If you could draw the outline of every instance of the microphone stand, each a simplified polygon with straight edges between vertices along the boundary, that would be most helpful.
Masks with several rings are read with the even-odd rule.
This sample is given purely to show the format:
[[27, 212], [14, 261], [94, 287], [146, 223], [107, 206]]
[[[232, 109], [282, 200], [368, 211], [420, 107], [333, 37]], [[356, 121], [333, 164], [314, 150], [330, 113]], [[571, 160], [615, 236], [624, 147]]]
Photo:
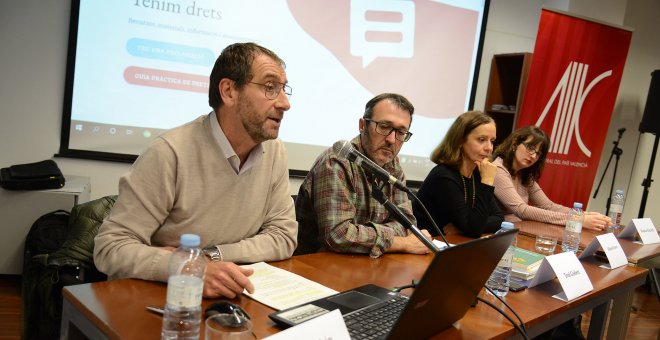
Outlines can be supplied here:
[[433, 242], [425, 237], [420, 230], [420, 229], [415, 226], [406, 215], [401, 212], [401, 210], [388, 199], [374, 181], [372, 184], [372, 196], [387, 209], [390, 213], [394, 215], [395, 219], [400, 223], [407, 229], [411, 231], [425, 246], [435, 254], [439, 252], [440, 250]]
[[440, 236], [447, 247], [451, 247], [445, 236], [442, 230], [438, 227], [436, 223], [430, 214], [427, 209], [421, 201], [413, 192], [409, 190], [405, 192], [407, 192], [409, 196], [413, 198], [419, 205], [422, 209], [434, 228], [438, 233], [439, 237]]
[[660, 134], [655, 133], [655, 139], [649, 166], [647, 174], [647, 177], [643, 180], [642, 185], [644, 188], [640, 208], [638, 215], [638, 218], [643, 218], [648, 195], [650, 186], [653, 181], [652, 176], [656, 155], [658, 148], [660, 138]]
[[593, 198], [596, 198], [598, 192], [606, 174], [611, 161], [613, 156], [616, 156], [614, 170], [611, 184], [608, 197], [607, 196], [605, 215], [609, 215], [609, 211], [613, 189], [617, 172], [618, 164], [623, 151], [622, 149], [618, 147], [621, 138], [626, 129], [621, 127], [618, 131], [618, 136], [617, 140], [613, 142], [614, 145], [604, 171], [602, 175], [598, 185], [594, 193]]

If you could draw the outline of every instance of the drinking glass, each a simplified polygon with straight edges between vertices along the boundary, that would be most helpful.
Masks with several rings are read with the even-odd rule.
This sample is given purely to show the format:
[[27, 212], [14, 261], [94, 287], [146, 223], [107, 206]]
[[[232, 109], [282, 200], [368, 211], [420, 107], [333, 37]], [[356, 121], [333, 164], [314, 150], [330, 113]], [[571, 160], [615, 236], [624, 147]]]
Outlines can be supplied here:
[[541, 234], [536, 236], [535, 246], [535, 250], [539, 253], [546, 256], [551, 255], [554, 253], [555, 248], [557, 244], [558, 238], [554, 236], [546, 235]]
[[208, 317], [205, 322], [205, 340], [251, 340], [256, 339], [252, 331], [252, 324], [249, 319], [246, 318], [237, 314], [232, 314], [220, 313]]

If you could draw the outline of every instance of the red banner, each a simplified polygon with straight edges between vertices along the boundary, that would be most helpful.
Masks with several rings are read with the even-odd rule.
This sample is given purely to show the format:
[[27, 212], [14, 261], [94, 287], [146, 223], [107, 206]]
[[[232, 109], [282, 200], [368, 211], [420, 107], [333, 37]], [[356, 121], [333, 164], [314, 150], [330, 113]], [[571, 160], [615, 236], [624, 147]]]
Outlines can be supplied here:
[[546, 131], [550, 139], [550, 148], [543, 173], [539, 184], [554, 202], [571, 207], [573, 202], [582, 202], [586, 207], [595, 178], [627, 56], [632, 35], [631, 31], [549, 10], [543, 8], [530, 71], [523, 102], [516, 127], [535, 125]]

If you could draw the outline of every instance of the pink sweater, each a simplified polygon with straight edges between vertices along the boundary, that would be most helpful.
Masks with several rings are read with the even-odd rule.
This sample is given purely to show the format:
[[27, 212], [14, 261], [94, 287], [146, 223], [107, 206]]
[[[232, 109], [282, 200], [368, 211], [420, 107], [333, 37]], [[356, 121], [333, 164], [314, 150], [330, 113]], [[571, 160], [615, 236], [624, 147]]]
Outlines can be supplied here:
[[519, 178], [513, 178], [503, 164], [503, 160], [499, 157], [493, 162], [497, 167], [497, 172], [494, 183], [495, 188], [494, 192], [504, 215], [506, 221], [514, 222], [522, 220], [531, 220], [560, 225], [566, 224], [566, 215], [570, 208], [552, 202], [545, 194], [536, 181], [533, 181], [530, 186], [523, 186]]

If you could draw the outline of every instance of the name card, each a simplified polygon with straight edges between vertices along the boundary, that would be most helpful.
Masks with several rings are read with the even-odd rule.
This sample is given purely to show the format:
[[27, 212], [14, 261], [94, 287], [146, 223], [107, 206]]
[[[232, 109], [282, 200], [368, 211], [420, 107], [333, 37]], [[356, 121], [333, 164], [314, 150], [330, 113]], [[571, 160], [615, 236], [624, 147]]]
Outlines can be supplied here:
[[596, 236], [579, 257], [581, 259], [593, 255], [600, 247], [604, 251], [608, 260], [609, 264], [600, 266], [609, 269], [614, 269], [626, 265], [628, 262], [625, 254], [614, 234], [610, 233]]
[[559, 294], [552, 296], [563, 301], [569, 301], [593, 290], [593, 286], [584, 268], [576, 256], [573, 252], [566, 252], [548, 256], [544, 258], [535, 276], [532, 280], [529, 286], [530, 288], [551, 280], [558, 277], [562, 290]]
[[351, 339], [339, 309], [335, 309], [335, 310], [277, 333], [264, 339], [273, 340], [304, 339], [321, 339], [344, 340], [349, 340]]
[[639, 235], [643, 245], [651, 244], [660, 243], [660, 237], [658, 234], [658, 232], [650, 218], [644, 218], [640, 219], [632, 219], [621, 232], [618, 237], [621, 238], [632, 238], [636, 231]]

